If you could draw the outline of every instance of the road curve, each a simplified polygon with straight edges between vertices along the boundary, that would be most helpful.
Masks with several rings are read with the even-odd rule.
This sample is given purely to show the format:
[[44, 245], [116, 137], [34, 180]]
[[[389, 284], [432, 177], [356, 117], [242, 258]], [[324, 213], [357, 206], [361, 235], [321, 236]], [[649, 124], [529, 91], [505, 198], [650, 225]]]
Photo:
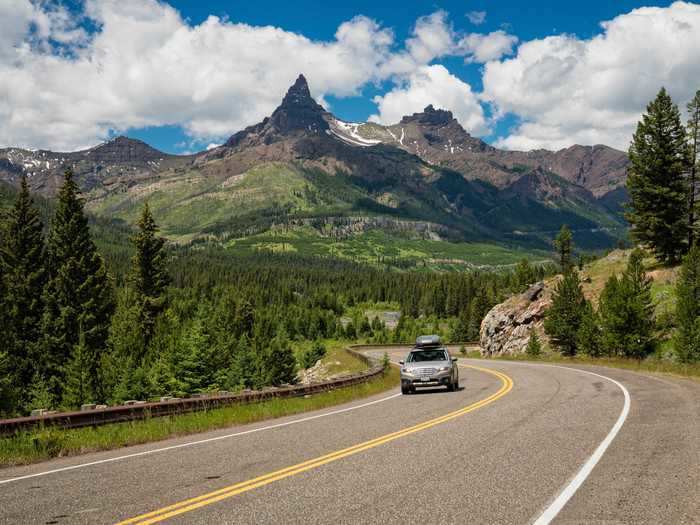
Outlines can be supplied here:
[[[124, 449], [50, 461], [41, 464], [0, 470], [0, 523], [145, 523], [165, 520], [169, 523], [400, 523], [409, 521], [439, 523], [533, 523], [542, 518], [558, 523], [700, 523], [700, 383], [588, 366], [580, 370], [518, 363], [463, 360], [461, 372], [462, 389], [456, 393], [439, 392], [400, 396], [393, 392], [327, 410]], [[608, 439], [606, 447], [572, 492], [572, 484]], [[570, 498], [552, 515], [550, 510], [568, 489]], [[624, 389], [630, 393], [629, 413], [621, 420], [626, 405]], [[398, 360], [405, 350], [396, 348], [391, 357]]]

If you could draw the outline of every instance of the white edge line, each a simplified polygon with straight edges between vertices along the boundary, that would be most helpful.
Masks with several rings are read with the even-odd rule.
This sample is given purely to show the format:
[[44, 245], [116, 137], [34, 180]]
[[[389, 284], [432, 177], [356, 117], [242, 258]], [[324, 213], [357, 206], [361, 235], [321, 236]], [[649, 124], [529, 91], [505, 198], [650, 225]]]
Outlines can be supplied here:
[[6, 479], [0, 481], [0, 485], [6, 484], [32, 478], [89, 467], [162, 452], [193, 446], [250, 434], [297, 424], [329, 416], [343, 413], [373, 405], [401, 396], [400, 392], [386, 397], [366, 403], [302, 418], [248, 430], [196, 441], [188, 442], [170, 446], [94, 461], [40, 472]]
[[607, 435], [588, 459], [574, 476], [550, 504], [533, 523], [533, 525], [548, 525], [554, 519], [582, 485], [600, 460], [621, 429], [630, 411], [631, 401], [630, 395], [625, 386], [616, 380], [600, 374], [583, 369], [554, 365], [531, 363], [509, 363], [521, 365], [559, 368], [592, 375], [614, 383], [623, 392], [624, 398], [623, 408], [617, 420]]

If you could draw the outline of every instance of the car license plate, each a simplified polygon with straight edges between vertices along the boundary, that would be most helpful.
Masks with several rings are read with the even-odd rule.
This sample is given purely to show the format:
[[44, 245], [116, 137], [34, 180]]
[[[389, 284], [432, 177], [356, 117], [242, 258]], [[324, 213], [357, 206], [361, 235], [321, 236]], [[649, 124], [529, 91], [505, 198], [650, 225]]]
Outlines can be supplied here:
[[429, 377], [424, 377], [426, 376], [422, 377], [421, 378], [421, 382], [428, 382], [432, 379]]

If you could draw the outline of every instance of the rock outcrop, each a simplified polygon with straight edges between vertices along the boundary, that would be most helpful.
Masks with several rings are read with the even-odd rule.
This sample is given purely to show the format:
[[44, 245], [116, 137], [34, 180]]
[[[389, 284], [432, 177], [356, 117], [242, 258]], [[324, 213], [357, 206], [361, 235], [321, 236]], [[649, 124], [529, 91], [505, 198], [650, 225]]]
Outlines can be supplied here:
[[533, 327], [542, 339], [546, 340], [543, 330], [544, 313], [551, 303], [551, 288], [545, 286], [544, 282], [539, 282], [520, 295], [515, 296], [497, 305], [488, 312], [481, 324], [480, 337], [481, 355], [487, 357], [508, 354], [516, 354], [524, 352], [530, 337]]

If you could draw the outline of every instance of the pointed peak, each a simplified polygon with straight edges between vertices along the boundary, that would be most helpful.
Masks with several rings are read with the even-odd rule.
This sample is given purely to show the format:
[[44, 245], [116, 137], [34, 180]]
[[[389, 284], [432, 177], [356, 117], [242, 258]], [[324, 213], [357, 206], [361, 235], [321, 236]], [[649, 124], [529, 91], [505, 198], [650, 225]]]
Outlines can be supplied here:
[[296, 80], [292, 87], [294, 88], [298, 88], [302, 89], [305, 87], [308, 91], [308, 84], [307, 80], [303, 74], [299, 74], [299, 75]]
[[313, 102], [307, 80], [306, 79], [303, 74], [300, 74], [292, 86], [288, 90], [282, 102], [282, 105], [289, 104], [305, 104], [311, 101]]

